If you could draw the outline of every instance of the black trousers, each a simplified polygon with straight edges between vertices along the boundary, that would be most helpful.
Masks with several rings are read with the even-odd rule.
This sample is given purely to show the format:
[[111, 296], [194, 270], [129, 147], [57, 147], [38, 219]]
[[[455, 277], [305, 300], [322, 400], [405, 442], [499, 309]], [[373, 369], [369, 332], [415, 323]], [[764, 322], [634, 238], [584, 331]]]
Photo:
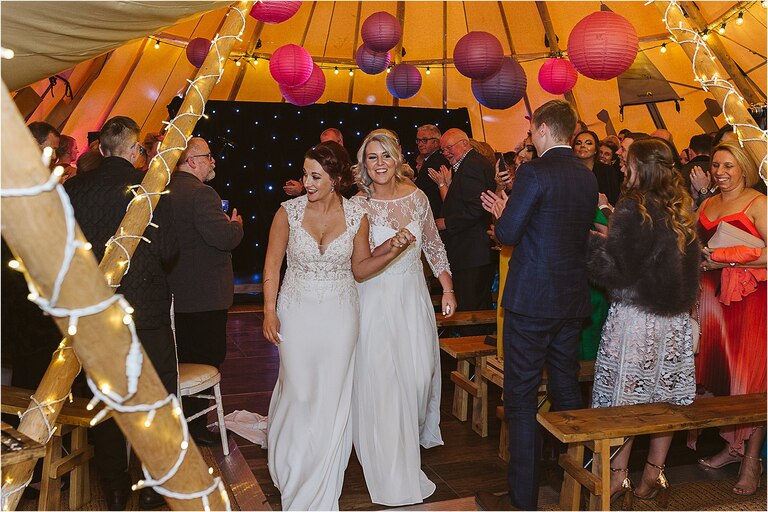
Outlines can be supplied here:
[[[452, 276], [458, 311], [491, 310], [493, 304], [491, 290], [495, 273], [495, 268], [493, 264], [466, 269], [454, 270]], [[481, 326], [467, 326], [459, 328], [461, 336], [474, 336], [492, 333], [495, 326]]]
[[[127, 490], [130, 486], [130, 479], [127, 471], [128, 467], [128, 456], [125, 437], [115, 421], [110, 419], [90, 428], [89, 435], [95, 449], [94, 460], [104, 492], [123, 488]], [[177, 365], [171, 329], [170, 325], [157, 329], [137, 329], [138, 336], [146, 353], [159, 376], [168, 393], [176, 394], [177, 378]], [[85, 386], [84, 395], [90, 396], [90, 389]], [[115, 378], [124, 378], [124, 376], [115, 376]]]
[[[176, 338], [179, 363], [190, 363], [205, 364], [220, 367], [226, 356], [226, 335], [227, 315], [228, 311], [226, 309], [212, 311], [188, 313], [175, 313]], [[194, 415], [208, 407], [208, 400], [189, 398], [184, 397], [183, 402], [183, 409], [187, 417]], [[202, 416], [190, 423], [190, 429], [194, 431], [206, 427], [206, 417]]]

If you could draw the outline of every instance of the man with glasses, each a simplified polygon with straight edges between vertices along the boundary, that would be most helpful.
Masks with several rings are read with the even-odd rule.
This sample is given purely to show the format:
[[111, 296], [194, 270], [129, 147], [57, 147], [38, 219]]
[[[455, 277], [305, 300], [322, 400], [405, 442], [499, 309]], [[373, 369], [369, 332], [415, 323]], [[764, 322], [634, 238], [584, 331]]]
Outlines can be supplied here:
[[[457, 310], [485, 310], [492, 309], [491, 287], [495, 272], [489, 234], [490, 219], [483, 208], [480, 196], [482, 192], [495, 188], [495, 172], [489, 161], [471, 148], [467, 134], [459, 129], [451, 128], [440, 139], [441, 151], [452, 167], [453, 177], [443, 202], [442, 217], [435, 220], [442, 235], [453, 276], [453, 281], [457, 302]], [[487, 334], [487, 326], [471, 326], [460, 329], [464, 336]]]
[[[423, 159], [421, 167], [417, 173], [414, 181], [417, 187], [423, 191], [427, 196], [433, 215], [435, 219], [442, 217], [442, 198], [440, 192], [440, 186], [431, 179], [429, 175], [428, 169], [432, 169], [439, 172], [441, 167], [450, 165], [448, 161], [442, 154], [440, 150], [440, 141], [441, 133], [437, 126], [429, 124], [418, 127], [416, 134], [416, 142], [419, 154]], [[442, 184], [443, 188], [448, 185]]]
[[[168, 393], [176, 393], [177, 367], [169, 314], [171, 302], [166, 270], [178, 256], [178, 246], [169, 203], [162, 196], [153, 212], [153, 222], [157, 227], [148, 226], [143, 234], [151, 243], [140, 242], [130, 260], [129, 269], [116, 292], [124, 295], [135, 311], [133, 317], [139, 339]], [[125, 213], [127, 205], [133, 197], [129, 187], [140, 183], [145, 175], [133, 167], [139, 155], [138, 140], [140, 129], [135, 121], [119, 115], [108, 120], [99, 132], [99, 149], [105, 158], [99, 166], [90, 172], [75, 175], [64, 184], [75, 212], [76, 219], [99, 261], [103, 258], [107, 241], [116, 233]], [[109, 510], [123, 510], [126, 506], [131, 483], [124, 437], [114, 421], [110, 419], [95, 426], [88, 432], [95, 445], [95, 462]], [[149, 487], [140, 491], [139, 501], [142, 508], [153, 508], [164, 504], [163, 498]]]
[[[241, 217], [234, 208], [231, 217], [222, 209], [222, 200], [213, 188], [204, 183], [215, 178], [215, 161], [205, 140], [194, 136], [180, 157], [169, 186], [172, 209], [180, 248], [179, 259], [171, 270], [170, 283], [174, 298], [176, 337], [179, 362], [203, 364], [219, 367], [225, 359], [227, 312], [233, 301], [234, 289], [231, 251], [238, 246], [243, 237], [243, 225]], [[209, 446], [214, 445], [214, 439], [207, 427], [206, 414], [189, 423], [190, 433], [198, 444]], [[208, 407], [208, 400], [184, 398], [183, 409], [187, 418]]]

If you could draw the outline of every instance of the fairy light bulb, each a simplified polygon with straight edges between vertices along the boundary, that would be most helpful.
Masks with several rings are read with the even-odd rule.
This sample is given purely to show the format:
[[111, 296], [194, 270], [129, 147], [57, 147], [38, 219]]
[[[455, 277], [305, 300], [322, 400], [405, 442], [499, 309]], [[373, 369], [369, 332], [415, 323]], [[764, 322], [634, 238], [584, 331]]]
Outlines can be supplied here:
[[708, 31], [704, 31], [701, 36], [701, 37], [703, 41], [707, 41], [709, 38], [709, 33]]
[[431, 70], [430, 67], [427, 67], [426, 70], [426, 74], [429, 75], [431, 74]]
[[354, 76], [354, 72], [353, 69], [350, 69], [349, 72], [349, 76]]
[[662, 43], [660, 50], [660, 54], [661, 52], [663, 54], [667, 52], [667, 43]]
[[334, 67], [334, 74], [336, 75], [340, 74], [339, 73], [338, 67]]
[[391, 67], [389, 67], [386, 69], [386, 73], [389, 74], [391, 73]]
[[718, 30], [718, 33], [721, 34], [721, 35], [726, 33], [726, 25], [727, 24], [723, 23]]
[[736, 22], [737, 25], [743, 25], [744, 21], [744, 16], [743, 12], [740, 12], [738, 15]]
[[130, 325], [132, 321], [132, 318], [130, 314], [125, 314], [123, 317], [123, 323], [126, 325]]
[[238, 67], [242, 66], [241, 65], [240, 59], [236, 59], [235, 61], [235, 65]]
[[159, 40], [155, 40], [154, 49], [157, 50], [160, 48], [160, 44]]
[[89, 251], [92, 249], [92, 244], [89, 242], [85, 242], [82, 247], [83, 247], [84, 250]]
[[8, 266], [12, 269], [16, 270], [20, 268], [20, 262], [17, 260], [13, 259], [8, 262]]

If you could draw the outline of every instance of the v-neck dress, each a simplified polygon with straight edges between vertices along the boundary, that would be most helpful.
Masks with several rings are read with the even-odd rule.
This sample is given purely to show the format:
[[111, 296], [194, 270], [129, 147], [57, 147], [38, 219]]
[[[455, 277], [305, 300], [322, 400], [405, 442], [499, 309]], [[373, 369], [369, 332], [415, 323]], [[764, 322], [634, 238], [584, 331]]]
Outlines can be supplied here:
[[316, 240], [301, 226], [308, 198], [303, 196], [281, 203], [288, 215], [289, 237], [287, 248], [287, 270], [278, 296], [277, 309], [282, 340], [279, 346], [280, 363], [278, 379], [270, 402], [268, 426], [268, 464], [271, 477], [280, 491], [283, 510], [337, 510], [345, 472], [352, 448], [352, 434], [350, 416], [355, 354], [359, 330], [359, 302], [351, 267], [353, 241], [365, 213], [360, 207], [344, 199], [343, 204], [347, 230], [321, 248]]

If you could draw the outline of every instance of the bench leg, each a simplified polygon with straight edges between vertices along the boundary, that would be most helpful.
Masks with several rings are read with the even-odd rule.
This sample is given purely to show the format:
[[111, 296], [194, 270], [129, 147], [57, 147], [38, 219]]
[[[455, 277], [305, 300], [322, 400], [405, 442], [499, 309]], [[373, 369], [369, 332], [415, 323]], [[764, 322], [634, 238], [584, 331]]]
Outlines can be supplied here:
[[488, 433], [488, 400], [487, 381], [483, 376], [483, 372], [485, 368], [487, 357], [477, 357], [475, 360], [475, 383], [478, 389], [478, 393], [473, 402], [473, 415], [472, 424], [473, 430], [482, 437], [487, 437]]
[[595, 451], [593, 455], [592, 472], [600, 481], [601, 485], [599, 490], [599, 494], [590, 496], [590, 510], [610, 510], [610, 449], [611, 443], [609, 439], [595, 441]]
[[[89, 464], [87, 460], [84, 463], [80, 464], [73, 469], [70, 474], [69, 507], [70, 510], [78, 510], [90, 500], [90, 493]], [[76, 453], [88, 449], [87, 434], [87, 430], [82, 427], [76, 427], [71, 434], [71, 441], [72, 453]]]
[[[579, 510], [581, 494], [581, 485], [568, 471], [564, 471], [564, 478], [560, 494], [560, 510]], [[569, 445], [567, 453], [569, 457], [576, 461], [582, 461], [584, 456], [584, 445], [581, 443], [574, 443]]]
[[52, 468], [54, 463], [61, 459], [62, 455], [62, 440], [59, 427], [46, 446], [46, 452], [43, 463], [39, 502], [39, 510], [43, 511], [56, 510], [60, 510], [60, 494], [61, 480], [52, 478]]
[[[455, 385], [452, 414], [461, 421], [466, 421], [468, 418], [468, 400], [469, 396], [467, 392], [459, 386]], [[457, 364], [457, 371], [469, 381], [470, 376], [470, 363], [466, 360], [459, 360]]]

